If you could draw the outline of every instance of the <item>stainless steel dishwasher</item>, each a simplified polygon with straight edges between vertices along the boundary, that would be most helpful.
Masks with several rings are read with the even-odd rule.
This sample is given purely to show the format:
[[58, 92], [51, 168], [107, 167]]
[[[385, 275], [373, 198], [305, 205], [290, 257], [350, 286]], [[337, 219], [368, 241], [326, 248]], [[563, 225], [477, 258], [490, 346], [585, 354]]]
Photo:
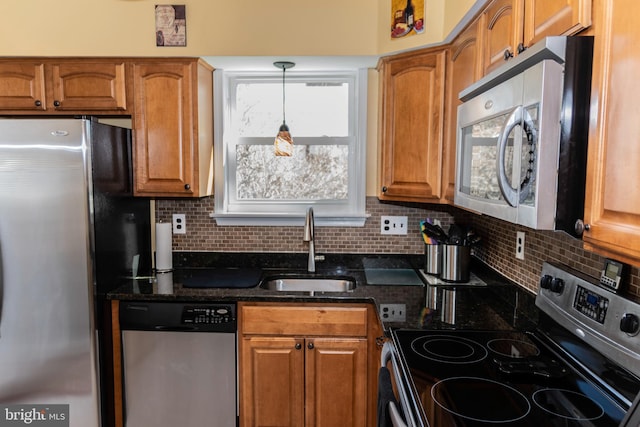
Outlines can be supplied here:
[[237, 425], [236, 352], [236, 334], [237, 330], [236, 305], [232, 303], [124, 302], [120, 303], [119, 317], [122, 334], [123, 357], [124, 411], [125, 427], [188, 427], [193, 426], [232, 427]]

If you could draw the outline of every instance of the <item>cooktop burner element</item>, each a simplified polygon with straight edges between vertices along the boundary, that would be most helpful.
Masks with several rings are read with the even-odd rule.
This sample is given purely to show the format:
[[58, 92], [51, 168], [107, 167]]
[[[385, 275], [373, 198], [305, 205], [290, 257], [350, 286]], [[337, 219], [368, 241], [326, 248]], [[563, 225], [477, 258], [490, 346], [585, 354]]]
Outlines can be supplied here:
[[543, 389], [535, 392], [532, 397], [534, 403], [544, 410], [553, 415], [571, 420], [580, 421], [589, 421], [598, 419], [604, 416], [604, 410], [602, 406], [584, 394], [562, 389]]
[[531, 342], [517, 339], [495, 339], [487, 342], [487, 347], [493, 352], [501, 356], [509, 358], [517, 359], [534, 357], [539, 355], [540, 351], [537, 346], [532, 343]]
[[[513, 387], [488, 379], [473, 377], [453, 377], [436, 382], [431, 389], [431, 397], [437, 405], [454, 416], [481, 423], [495, 424], [500, 423], [510, 423], [518, 421], [526, 417], [531, 410], [531, 406], [527, 398]], [[446, 415], [443, 419], [447, 419]]]
[[487, 350], [477, 342], [470, 339], [457, 336], [447, 335], [439, 335], [437, 336], [431, 336], [421, 337], [415, 340], [411, 343], [411, 347], [418, 355], [430, 360], [438, 362], [456, 364], [466, 364], [479, 362], [486, 358], [488, 354]]

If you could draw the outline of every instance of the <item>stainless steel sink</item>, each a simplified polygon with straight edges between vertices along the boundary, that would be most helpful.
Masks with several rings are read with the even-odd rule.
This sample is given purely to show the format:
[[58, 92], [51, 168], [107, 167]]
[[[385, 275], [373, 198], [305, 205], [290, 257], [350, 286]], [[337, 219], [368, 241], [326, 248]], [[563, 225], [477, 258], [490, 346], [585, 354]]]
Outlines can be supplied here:
[[356, 287], [356, 283], [355, 279], [349, 277], [331, 278], [309, 277], [270, 277], [263, 281], [260, 287], [265, 289], [286, 292], [309, 292], [313, 294], [315, 292], [346, 292], [353, 291]]

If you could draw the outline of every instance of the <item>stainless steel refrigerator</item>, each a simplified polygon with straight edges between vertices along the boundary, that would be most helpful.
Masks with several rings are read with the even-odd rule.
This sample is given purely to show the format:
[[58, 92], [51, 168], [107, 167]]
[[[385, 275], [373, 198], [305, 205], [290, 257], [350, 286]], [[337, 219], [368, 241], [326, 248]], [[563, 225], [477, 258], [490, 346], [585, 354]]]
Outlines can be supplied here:
[[139, 269], [150, 268], [149, 201], [131, 197], [130, 132], [100, 125], [93, 119], [0, 119], [0, 405], [27, 409], [40, 405], [68, 405], [68, 419], [70, 427], [91, 427], [101, 425], [100, 354], [107, 351], [101, 346], [102, 316], [98, 315], [106, 292], [132, 273], [133, 259], [138, 255]]

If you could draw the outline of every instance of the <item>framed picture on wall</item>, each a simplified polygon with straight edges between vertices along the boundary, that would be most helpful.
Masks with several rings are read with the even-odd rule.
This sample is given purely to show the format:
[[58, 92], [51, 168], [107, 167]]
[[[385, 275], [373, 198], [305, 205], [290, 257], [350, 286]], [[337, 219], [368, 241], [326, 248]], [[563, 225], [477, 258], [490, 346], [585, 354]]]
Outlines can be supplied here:
[[186, 5], [155, 5], [156, 42], [156, 46], [186, 46]]
[[424, 6], [425, 0], [391, 0], [391, 38], [399, 38], [422, 33], [424, 30]]

